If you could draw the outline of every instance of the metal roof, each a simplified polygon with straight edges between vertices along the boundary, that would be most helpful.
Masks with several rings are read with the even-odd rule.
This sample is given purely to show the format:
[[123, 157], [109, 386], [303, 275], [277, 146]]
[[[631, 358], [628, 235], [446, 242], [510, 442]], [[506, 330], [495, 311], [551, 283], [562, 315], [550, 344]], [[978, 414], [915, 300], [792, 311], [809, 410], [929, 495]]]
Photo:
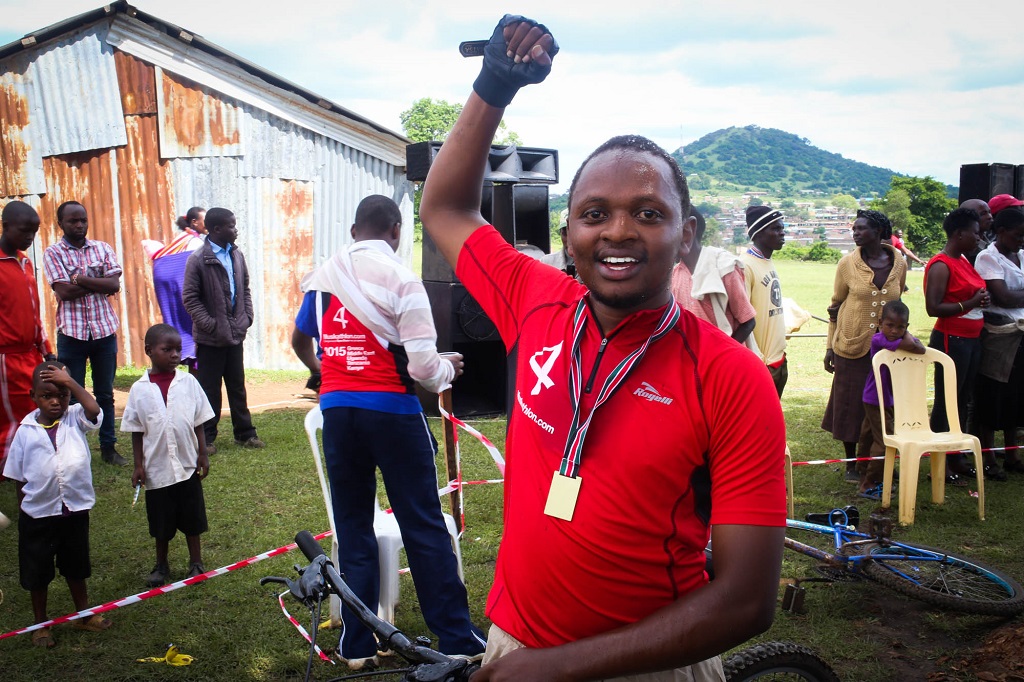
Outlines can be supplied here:
[[105, 18], [120, 15], [137, 20], [168, 36], [184, 42], [196, 49], [226, 62], [274, 86], [297, 96], [323, 110], [370, 128], [377, 132], [394, 138], [395, 142], [404, 145], [410, 142], [408, 138], [351, 111], [314, 92], [302, 87], [210, 42], [201, 36], [143, 11], [123, 0], [118, 0], [102, 7], [78, 15], [27, 34], [21, 39], [0, 47], [0, 60], [37, 46]]

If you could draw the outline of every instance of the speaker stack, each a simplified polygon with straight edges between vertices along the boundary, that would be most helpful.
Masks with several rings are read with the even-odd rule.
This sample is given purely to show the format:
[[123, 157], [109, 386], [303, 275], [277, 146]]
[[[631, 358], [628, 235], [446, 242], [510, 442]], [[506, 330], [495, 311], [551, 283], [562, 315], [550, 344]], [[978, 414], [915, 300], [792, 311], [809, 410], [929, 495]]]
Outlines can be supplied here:
[[[454, 351], [464, 355], [465, 372], [453, 386], [453, 410], [468, 417], [506, 413], [511, 402], [514, 371], [495, 326], [461, 283], [430, 237], [423, 233], [422, 276], [432, 310], [440, 351]], [[523, 249], [534, 247], [548, 254], [550, 248], [549, 185], [558, 183], [558, 152], [552, 149], [491, 146], [481, 202], [481, 213], [509, 243]], [[423, 182], [442, 142], [431, 141], [407, 145], [407, 178], [412, 181]], [[425, 409], [436, 413], [436, 398], [420, 395]]]
[[1018, 198], [1024, 197], [1024, 165], [1015, 166], [1011, 164], [999, 163], [962, 164], [960, 171], [959, 203], [971, 199], [981, 199], [987, 202], [990, 198], [999, 194], [1010, 194]]

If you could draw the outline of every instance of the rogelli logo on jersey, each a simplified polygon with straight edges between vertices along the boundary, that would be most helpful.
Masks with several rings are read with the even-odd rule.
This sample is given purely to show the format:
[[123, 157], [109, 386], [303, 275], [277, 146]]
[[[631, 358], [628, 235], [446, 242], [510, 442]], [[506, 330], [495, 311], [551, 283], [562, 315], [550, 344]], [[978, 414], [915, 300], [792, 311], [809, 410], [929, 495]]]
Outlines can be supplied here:
[[647, 382], [642, 382], [641, 386], [634, 391], [633, 395], [646, 399], [649, 402], [654, 402], [669, 405], [673, 403], [673, 398], [662, 396], [652, 385]]

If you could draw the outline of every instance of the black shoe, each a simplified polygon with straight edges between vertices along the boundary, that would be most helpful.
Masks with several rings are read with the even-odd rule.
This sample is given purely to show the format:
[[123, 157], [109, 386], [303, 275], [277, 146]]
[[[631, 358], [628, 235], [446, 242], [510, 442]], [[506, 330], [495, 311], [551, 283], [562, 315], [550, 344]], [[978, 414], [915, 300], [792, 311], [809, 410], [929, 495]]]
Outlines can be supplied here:
[[206, 447], [206, 452], [208, 456], [216, 454], [217, 450], [217, 446], [213, 443], [209, 443]]
[[106, 463], [117, 466], [123, 466], [127, 464], [127, 462], [116, 450], [114, 446], [103, 446], [101, 449], [101, 459]]
[[200, 575], [206, 572], [204, 567], [201, 562], [191, 563], [186, 577], [187, 578], [192, 578]]
[[266, 447], [265, 443], [256, 435], [244, 440], [236, 439], [235, 444], [245, 448], [256, 449], [261, 449]]
[[1008, 479], [1006, 472], [999, 468], [998, 465], [988, 465], [983, 467], [984, 478], [987, 480], [992, 480], [1000, 482], [1004, 482]]
[[145, 581], [148, 587], [158, 587], [164, 585], [169, 575], [169, 566], [165, 563], [157, 563]]

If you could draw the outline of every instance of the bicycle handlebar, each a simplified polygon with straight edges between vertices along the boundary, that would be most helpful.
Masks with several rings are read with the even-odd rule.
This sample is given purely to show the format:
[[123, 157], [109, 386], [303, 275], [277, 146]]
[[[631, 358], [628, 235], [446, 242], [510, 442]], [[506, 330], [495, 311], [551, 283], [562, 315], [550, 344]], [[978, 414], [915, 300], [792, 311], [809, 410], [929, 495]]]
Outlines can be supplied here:
[[329, 590], [338, 596], [344, 604], [377, 638], [382, 645], [395, 651], [410, 663], [429, 666], [435, 670], [421, 672], [415, 679], [466, 680], [478, 668], [464, 660], [450, 657], [412, 640], [393, 625], [381, 619], [366, 606], [350, 588], [327, 557], [322, 548], [309, 531], [300, 531], [295, 538], [297, 546], [311, 563], [307, 570], [317, 567]]

